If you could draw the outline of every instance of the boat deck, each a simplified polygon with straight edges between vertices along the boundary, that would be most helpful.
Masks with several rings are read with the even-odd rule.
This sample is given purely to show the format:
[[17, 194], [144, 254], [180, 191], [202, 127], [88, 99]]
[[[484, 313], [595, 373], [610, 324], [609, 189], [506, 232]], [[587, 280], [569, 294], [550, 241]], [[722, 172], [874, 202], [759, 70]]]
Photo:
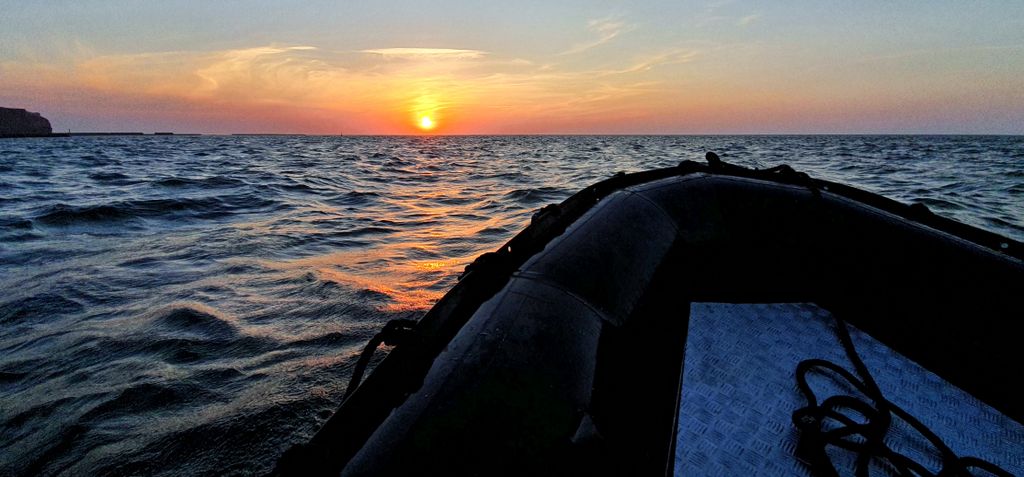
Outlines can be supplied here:
[[[675, 456], [675, 475], [812, 475], [809, 468], [795, 457], [798, 433], [791, 421], [792, 412], [807, 404], [797, 387], [795, 373], [798, 362], [813, 358], [826, 359], [854, 372], [835, 331], [835, 319], [829, 312], [811, 303], [751, 304], [695, 303], [691, 305]], [[1024, 476], [1024, 426], [848, 324], [855, 348], [887, 399], [908, 411], [944, 440], [959, 455], [983, 458], [1014, 474]], [[910, 426], [894, 417], [886, 442], [894, 450], [937, 472], [941, 462], [928, 441]], [[820, 373], [812, 373], [809, 382], [820, 400], [835, 394], [858, 394], [849, 386]], [[854, 454], [832, 447], [829, 453], [841, 475], [853, 475]], [[1015, 377], [1007, 376], [1007, 386], [1014, 386]]]

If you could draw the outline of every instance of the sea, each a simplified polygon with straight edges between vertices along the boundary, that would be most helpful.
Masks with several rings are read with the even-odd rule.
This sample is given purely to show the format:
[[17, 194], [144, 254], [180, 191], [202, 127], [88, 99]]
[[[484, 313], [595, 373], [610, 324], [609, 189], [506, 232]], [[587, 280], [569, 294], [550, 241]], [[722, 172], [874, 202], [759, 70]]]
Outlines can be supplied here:
[[268, 473], [284, 450], [311, 437], [341, 402], [355, 360], [369, 338], [391, 318], [418, 318], [455, 283], [462, 269], [478, 255], [497, 248], [524, 227], [538, 208], [564, 199], [585, 186], [619, 172], [671, 166], [715, 150], [726, 162], [758, 168], [786, 164], [817, 177], [846, 183], [907, 203], [922, 203], [936, 213], [1024, 242], [1024, 136], [486, 136], [432, 137], [200, 136], [110, 136], [0, 140], [0, 475], [216, 475]]

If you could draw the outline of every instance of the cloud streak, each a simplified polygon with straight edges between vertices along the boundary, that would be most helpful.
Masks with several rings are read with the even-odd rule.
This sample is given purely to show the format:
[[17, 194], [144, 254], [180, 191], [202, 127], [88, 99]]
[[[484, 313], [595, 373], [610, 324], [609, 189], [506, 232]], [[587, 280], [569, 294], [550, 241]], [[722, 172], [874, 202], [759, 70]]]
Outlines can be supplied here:
[[571, 55], [584, 52], [605, 44], [611, 41], [620, 35], [634, 29], [634, 25], [627, 24], [618, 17], [613, 16], [603, 18], [590, 20], [587, 27], [589, 31], [597, 34], [597, 38], [590, 41], [579, 43], [560, 53], [560, 55]]
[[698, 55], [698, 51], [693, 49], [673, 49], [661, 53], [650, 55], [625, 68], [605, 71], [605, 74], [623, 74], [641, 72], [650, 70], [656, 67], [687, 63], [696, 59]]
[[756, 22], [761, 18], [761, 14], [751, 14], [742, 17], [737, 20], [736, 25], [741, 27], [745, 27], [750, 25]]
[[418, 59], [478, 59], [484, 57], [488, 53], [480, 50], [466, 49], [426, 48], [382, 48], [380, 49], [372, 49], [360, 50], [361, 53], [377, 55], [387, 58]]

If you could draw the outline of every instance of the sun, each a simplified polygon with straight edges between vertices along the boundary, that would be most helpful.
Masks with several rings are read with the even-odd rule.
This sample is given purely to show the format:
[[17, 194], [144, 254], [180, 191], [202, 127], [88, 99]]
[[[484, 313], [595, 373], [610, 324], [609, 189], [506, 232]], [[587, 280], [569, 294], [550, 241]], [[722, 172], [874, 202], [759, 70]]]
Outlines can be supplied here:
[[423, 130], [430, 130], [435, 127], [435, 123], [433, 119], [429, 116], [424, 115], [420, 118], [418, 123], [418, 127]]

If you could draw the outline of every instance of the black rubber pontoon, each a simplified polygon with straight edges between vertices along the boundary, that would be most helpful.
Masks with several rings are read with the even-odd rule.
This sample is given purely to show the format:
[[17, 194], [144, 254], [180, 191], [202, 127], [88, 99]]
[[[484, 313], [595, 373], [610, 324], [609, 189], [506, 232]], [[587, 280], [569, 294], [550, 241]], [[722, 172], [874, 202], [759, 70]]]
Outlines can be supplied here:
[[[807, 303], [813, 316], [837, 318], [913, 363], [968, 393], [1008, 422], [1004, 445], [1024, 451], [1016, 426], [1024, 420], [1024, 395], [1013, 379], [1024, 373], [1020, 328], [1024, 275], [1019, 242], [934, 215], [921, 205], [908, 206], [840, 184], [810, 178], [787, 167], [751, 170], [725, 164], [709, 153], [709, 165], [686, 161], [676, 168], [621, 175], [586, 188], [561, 204], [539, 210], [529, 227], [496, 252], [483, 255], [468, 268], [461, 281], [417, 324], [385, 338], [399, 343], [308, 444], [290, 449], [278, 464], [277, 473], [337, 475], [442, 474], [450, 475], [597, 474], [668, 475], [679, 470], [681, 409], [687, 409], [690, 372], [709, 365], [693, 362], [688, 337], [698, 320], [690, 324], [692, 309], [718, 316], [700, 303], [764, 304]], [[749, 318], [764, 309], [728, 309], [741, 315], [735, 338], [766, 320]], [[967, 412], [955, 399], [944, 404], [950, 413]], [[790, 387], [791, 399], [798, 397], [795, 381]], [[744, 371], [756, 379], [760, 369]]]

